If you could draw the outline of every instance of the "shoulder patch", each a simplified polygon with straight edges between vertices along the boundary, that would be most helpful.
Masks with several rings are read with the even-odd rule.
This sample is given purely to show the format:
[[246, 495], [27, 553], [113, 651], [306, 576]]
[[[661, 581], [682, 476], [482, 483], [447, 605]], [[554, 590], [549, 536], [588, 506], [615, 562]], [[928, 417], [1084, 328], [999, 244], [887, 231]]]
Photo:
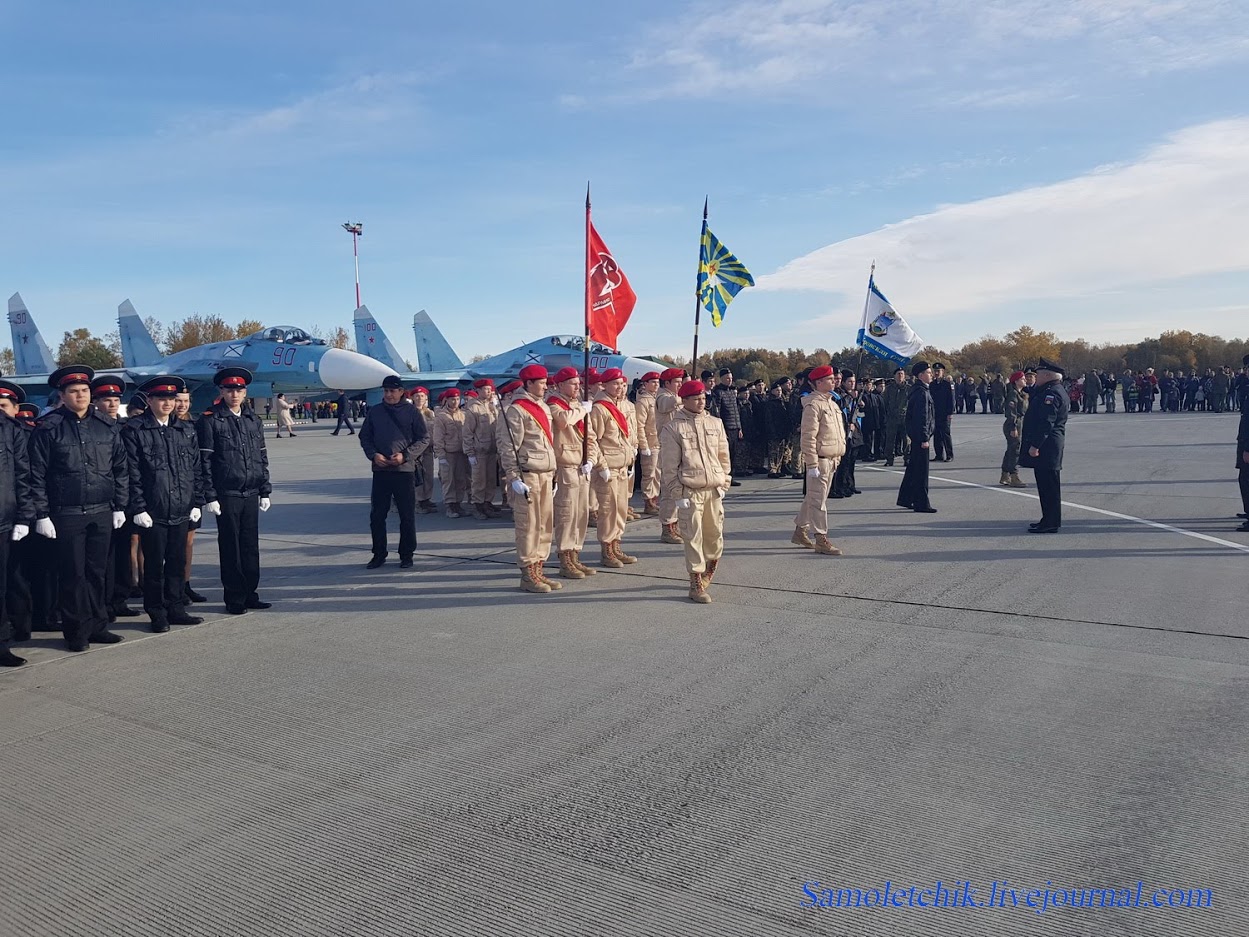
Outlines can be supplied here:
[[1043, 401], [1047, 404], [1052, 404], [1056, 400], [1055, 395], [1051, 394], [1047, 394]]

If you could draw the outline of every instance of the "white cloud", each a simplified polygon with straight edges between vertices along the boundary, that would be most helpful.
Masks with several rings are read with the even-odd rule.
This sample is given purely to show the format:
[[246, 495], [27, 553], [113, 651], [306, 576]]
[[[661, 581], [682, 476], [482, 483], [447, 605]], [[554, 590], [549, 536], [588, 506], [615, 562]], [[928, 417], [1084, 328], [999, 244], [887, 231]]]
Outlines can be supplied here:
[[823, 248], [789, 262], [775, 273], [757, 278], [760, 291], [799, 290], [844, 293], [846, 298], [827, 320], [843, 322], [856, 305], [869, 264], [875, 260], [881, 285], [909, 316], [929, 319], [1041, 299], [1077, 299], [1112, 290], [1134, 290], [1183, 278], [1249, 271], [1249, 118], [1202, 124], [1176, 133], [1131, 163], [1101, 168], [1066, 181], [963, 204], [950, 205]]

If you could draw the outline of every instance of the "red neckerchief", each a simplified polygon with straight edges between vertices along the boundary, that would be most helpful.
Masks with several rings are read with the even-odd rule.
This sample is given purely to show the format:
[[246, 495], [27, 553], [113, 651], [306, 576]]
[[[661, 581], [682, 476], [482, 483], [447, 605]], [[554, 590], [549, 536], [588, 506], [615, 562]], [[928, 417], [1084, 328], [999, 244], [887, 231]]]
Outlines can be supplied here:
[[539, 404], [528, 397], [522, 396], [512, 402], [532, 416], [542, 429], [549, 443], [553, 446], [553, 435], [549, 417]]
[[[560, 409], [566, 412], [570, 412], [572, 408], [569, 403], [565, 402], [562, 397], [557, 396], [553, 396], [548, 400], [548, 404], [552, 404], [556, 406]], [[580, 420], [573, 425], [576, 431], [579, 435], [584, 436], [584, 432], [583, 421]]]
[[619, 427], [623, 437], [627, 441], [629, 437], [628, 423], [626, 418], [620, 410], [609, 400], [605, 398], [600, 398], [594, 402], [605, 406], [608, 411], [612, 416]]

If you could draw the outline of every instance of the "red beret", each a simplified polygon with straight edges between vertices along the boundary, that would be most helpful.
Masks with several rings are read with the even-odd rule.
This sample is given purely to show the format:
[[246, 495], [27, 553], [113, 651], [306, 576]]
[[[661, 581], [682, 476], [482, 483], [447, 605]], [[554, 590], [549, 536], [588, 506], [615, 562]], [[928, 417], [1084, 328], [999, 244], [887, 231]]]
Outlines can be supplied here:
[[659, 375], [661, 381], [665, 382], [684, 377], [685, 371], [678, 368], [668, 368]]
[[587, 385], [594, 385], [602, 382], [602, 375], [594, 368], [592, 367], [587, 370], [586, 379]]
[[652, 371], [644, 374], [641, 379], [643, 381], [660, 380], [660, 376], [659, 372]]
[[600, 381], [604, 383], [620, 379], [624, 379], [624, 375], [621, 369], [617, 368], [610, 368], [602, 373]]
[[579, 373], [574, 367], [563, 367], [552, 377], [552, 383], [558, 384], [579, 377]]
[[519, 373], [519, 377], [522, 382], [526, 381], [535, 380], [547, 379], [549, 375], [547, 370], [544, 366], [535, 364], [530, 364], [521, 369]]
[[509, 394], [521, 387], [521, 382], [517, 380], [512, 380], [502, 385], [499, 389], [499, 394], [504, 395]]
[[438, 399], [440, 402], [445, 399], [453, 397], [457, 398], [460, 397], [460, 392], [458, 388], [450, 388], [443, 391], [439, 394]]
[[808, 377], [813, 382], [834, 375], [834, 370], [831, 366], [823, 365], [812, 369], [809, 373]]
[[1024, 372], [1020, 371], [1014, 371], [1010, 376], [1009, 381], [1012, 383], [1016, 381], [1024, 378]]
[[466, 396], [477, 398], [480, 396], [475, 390], [470, 390], [466, 392]]
[[486, 386], [493, 388], [495, 385], [492, 379], [488, 378], [481, 378], [474, 381], [473, 385], [475, 388], [488, 387]]
[[429, 394], [429, 390], [426, 387], [422, 386], [417, 386], [407, 393], [410, 396], [420, 393], [425, 394], [428, 398]]
[[706, 393], [706, 386], [702, 381], [696, 380], [692, 380], [683, 383], [678, 392], [678, 396], [682, 398], [694, 396]]

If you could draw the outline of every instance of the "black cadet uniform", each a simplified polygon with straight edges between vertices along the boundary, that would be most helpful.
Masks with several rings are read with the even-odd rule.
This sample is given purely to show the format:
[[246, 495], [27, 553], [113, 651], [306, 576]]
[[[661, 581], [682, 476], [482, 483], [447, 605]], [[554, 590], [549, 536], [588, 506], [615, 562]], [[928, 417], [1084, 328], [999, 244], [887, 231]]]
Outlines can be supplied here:
[[[105, 585], [105, 605], [110, 622], [119, 617], [135, 617], [140, 613], [126, 605], [131, 591], [131, 565], [130, 542], [133, 531], [131, 523], [127, 522], [120, 528], [113, 530], [110, 539]], [[121, 397], [124, 390], [124, 380], [117, 377], [101, 376], [95, 378], [91, 384], [93, 403], [107, 397]], [[113, 428], [115, 433], [120, 434], [126, 418], [109, 416], [100, 409], [100, 414]]]
[[[266, 509], [271, 491], [267, 454], [262, 423], [250, 407], [243, 405], [237, 417], [223, 400], [211, 408], [197, 422], [199, 445], [206, 469], [205, 500], [211, 511], [214, 505], [218, 508], [217, 523], [221, 577], [227, 611], [240, 615], [247, 609], [266, 609], [270, 604], [261, 601], [257, 592], [260, 575], [258, 517], [262, 498]], [[249, 370], [237, 367], [223, 369], [214, 376], [214, 383], [223, 390], [247, 386], [253, 380]]]
[[[954, 387], [949, 378], [944, 376], [933, 380], [929, 391], [933, 402], [935, 422], [931, 447], [936, 450], [934, 461], [953, 461], [951, 419], [955, 409]], [[945, 368], [939, 363], [933, 366], [933, 371]]]
[[[30, 438], [31, 490], [37, 527], [50, 521], [59, 581], [58, 606], [65, 640], [71, 651], [87, 650], [88, 642], [115, 643], [123, 638], [108, 631], [105, 584], [109, 542], [114, 529], [124, 524], [128, 495], [128, 472], [124, 446], [107, 419], [91, 406], [81, 419], [64, 404], [43, 417]], [[52, 373], [48, 384], [64, 393], [74, 385], [89, 385], [95, 373], [89, 367], [73, 365]]]
[[[19, 626], [21, 634], [15, 634], [12, 615], [7, 602], [11, 587], [8, 576], [12, 567], [10, 563], [11, 548], [16, 555], [17, 542], [10, 545], [16, 527], [24, 528], [21, 539], [27, 536], [34, 519], [29, 490], [29, 467], [26, 430], [16, 421], [6, 415], [0, 415], [0, 666], [19, 666], [26, 661], [8, 651], [13, 639], [29, 638], [29, 611], [25, 613], [25, 624]], [[7, 381], [0, 381], [0, 395], [12, 401], [15, 406], [24, 400], [24, 394], [20, 387]]]
[[[194, 426], [171, 415], [162, 427], [152, 408], [140, 416], [127, 421], [122, 433], [129, 465], [130, 509], [139, 530], [144, 559], [143, 602], [154, 632], [168, 632], [170, 624], [196, 624], [203, 620], [185, 613], [184, 575], [187, 531], [193, 509], [197, 515], [204, 502], [203, 491], [204, 473]], [[157, 399], [168, 399], [185, 390], [185, 381], [175, 376], [157, 376], [140, 387], [154, 406]]]
[[[391, 406], [384, 401], [369, 407], [359, 433], [361, 448], [371, 461], [378, 453], [387, 456], [402, 454], [404, 458], [400, 464], [381, 467], [372, 462], [372, 479], [370, 525], [373, 556], [367, 568], [377, 568], [384, 563], [387, 553], [386, 521], [392, 499], [399, 517], [400, 534], [398, 551], [402, 565], [409, 566], [416, 548], [415, 505], [416, 476], [419, 472], [420, 444], [427, 438], [428, 432], [420, 412], [405, 401]], [[400, 379], [392, 375], [383, 380], [383, 389], [403, 388]]]
[[[1041, 521], [1029, 527], [1031, 533], [1055, 533], [1061, 526], [1061, 488], [1060, 479], [1065, 441], [1065, 428], [1070, 408], [1069, 396], [1061, 380], [1062, 367], [1041, 359], [1037, 370], [1051, 370], [1060, 377], [1034, 387], [1029, 394], [1028, 407], [1023, 420], [1020, 442], [1019, 466], [1033, 468], [1042, 511]], [[1035, 457], [1030, 454], [1030, 449], [1037, 449], [1039, 454]]]
[[[38, 576], [35, 568], [35, 544], [50, 545], [44, 538], [27, 535], [19, 540], [10, 542], [6, 573], [7, 579], [4, 594], [4, 617], [11, 629], [10, 639], [15, 642], [30, 639], [33, 625], [35, 596], [32, 587], [32, 580], [41, 587], [41, 623], [45, 623], [48, 614], [55, 600], [46, 596], [46, 579]], [[22, 473], [25, 502], [29, 519], [14, 522], [33, 527], [33, 507], [30, 500], [28, 451], [30, 435], [34, 427], [39, 408], [32, 404], [20, 404], [15, 422], [22, 438], [21, 451], [26, 457], [26, 471]], [[19, 502], [18, 516], [22, 514]], [[50, 561], [41, 564], [46, 567]]]
[[929, 369], [925, 361], [912, 365], [912, 373], [916, 379], [907, 402], [906, 427], [910, 450], [910, 455], [896, 501], [899, 506], [923, 513], [936, 513], [930, 503], [928, 490], [929, 478], [929, 448], [924, 448], [925, 443], [931, 444], [935, 427], [939, 421], [935, 413], [934, 400], [927, 385], [918, 379], [918, 375]]

